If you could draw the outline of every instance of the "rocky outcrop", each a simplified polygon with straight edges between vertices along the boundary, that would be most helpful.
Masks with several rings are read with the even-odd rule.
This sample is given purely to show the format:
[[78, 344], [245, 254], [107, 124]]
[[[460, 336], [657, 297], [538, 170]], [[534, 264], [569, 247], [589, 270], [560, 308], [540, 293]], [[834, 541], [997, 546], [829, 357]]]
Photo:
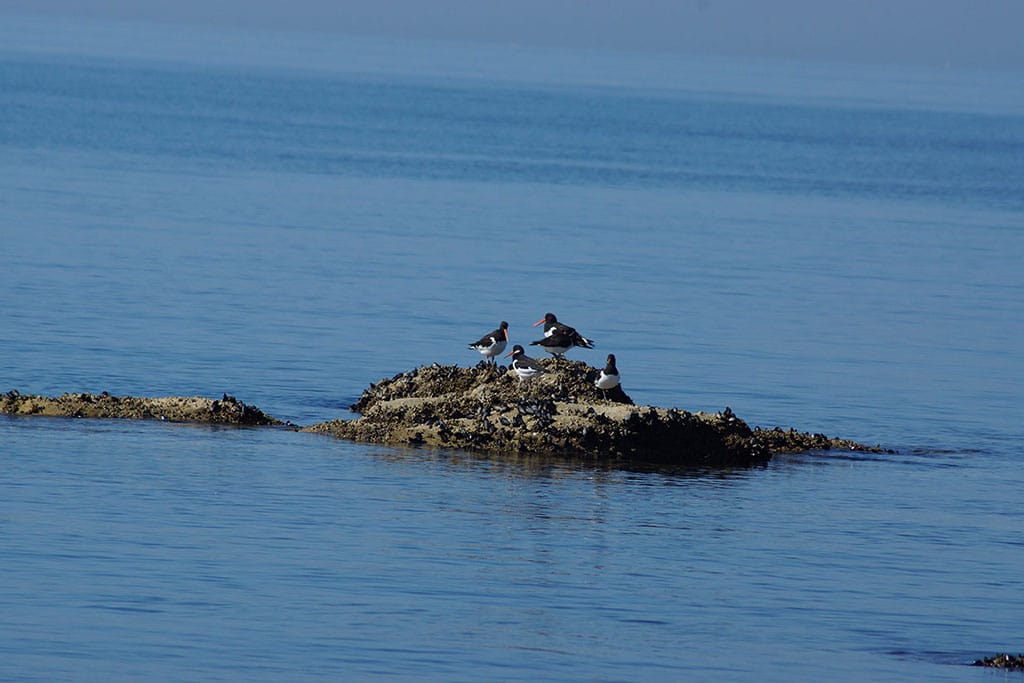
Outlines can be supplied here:
[[974, 661], [972, 665], [1001, 669], [1011, 671], [1024, 671], [1024, 654], [1012, 655], [1004, 653], [987, 658], [979, 659]]
[[692, 413], [681, 409], [638, 406], [618, 387], [605, 393], [593, 386], [598, 370], [578, 361], [551, 359], [545, 361], [547, 371], [538, 378], [521, 382], [505, 368], [482, 363], [473, 368], [433, 365], [398, 374], [369, 387], [351, 408], [362, 416], [354, 420], [335, 420], [308, 427], [308, 431], [327, 433], [341, 438], [374, 443], [565, 458], [612, 464], [645, 464], [690, 467], [725, 467], [748, 466], [766, 462], [777, 450], [808, 450], [799, 446], [807, 442], [817, 448], [866, 448], [859, 444], [791, 431], [753, 430], [728, 408], [718, 413]]
[[[619, 386], [605, 392], [593, 386], [599, 370], [578, 361], [554, 358], [543, 361], [545, 373], [526, 382], [504, 367], [483, 363], [471, 368], [431, 365], [404, 372], [370, 386], [351, 408], [362, 416], [353, 420], [336, 419], [304, 429], [346, 439], [385, 445], [464, 450], [520, 458], [562, 458], [616, 467], [745, 467], [767, 462], [773, 453], [836, 449], [882, 451], [853, 442], [789, 429], [752, 429], [727, 407], [716, 413], [689, 412], [683, 409], [635, 405]], [[54, 398], [10, 392], [0, 395], [0, 413], [95, 418], [153, 419], [233, 425], [287, 425], [227, 394], [220, 399], [193, 397], [143, 398], [102, 394], [65, 394]]]
[[15, 415], [35, 415], [95, 418], [155, 419], [179, 422], [198, 422], [231, 425], [280, 425], [285, 424], [267, 415], [260, 410], [225, 394], [220, 400], [198, 397], [174, 397], [146, 398], [85, 393], [77, 394], [65, 394], [55, 397], [23, 395], [14, 390], [0, 396], [0, 413]]
[[771, 453], [797, 453], [811, 451], [821, 451], [836, 450], [881, 453], [889, 453], [893, 452], [878, 446], [869, 446], [850, 440], [832, 437], [818, 433], [800, 432], [794, 429], [784, 429], [777, 427], [770, 429], [757, 427], [753, 431], [752, 438]]

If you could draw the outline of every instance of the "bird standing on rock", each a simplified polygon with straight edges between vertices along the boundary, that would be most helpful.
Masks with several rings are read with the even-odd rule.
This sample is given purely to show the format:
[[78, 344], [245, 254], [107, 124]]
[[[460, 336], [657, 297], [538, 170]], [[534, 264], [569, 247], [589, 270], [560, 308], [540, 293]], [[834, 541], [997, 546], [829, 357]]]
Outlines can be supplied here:
[[513, 346], [513, 350], [506, 356], [512, 356], [512, 368], [516, 373], [520, 381], [531, 379], [543, 373], [544, 369], [537, 361], [527, 356], [522, 346], [517, 344]]
[[557, 332], [549, 336], [545, 336], [542, 340], [531, 342], [531, 345], [538, 345], [545, 351], [551, 354], [555, 357], [564, 357], [565, 352], [569, 350], [574, 345], [572, 341], [568, 336]]
[[607, 399], [607, 390], [612, 389], [620, 384], [620, 379], [616, 364], [616, 360], [613, 354], [607, 355], [607, 365], [600, 373], [599, 377], [595, 382], [595, 386], [600, 389], [604, 394], [605, 399]]
[[567, 325], [558, 322], [557, 317], [552, 313], [548, 311], [542, 319], [532, 325], [534, 327], [544, 324], [544, 337], [550, 337], [556, 334], [560, 334], [564, 336], [571, 342], [571, 346], [578, 346], [584, 348], [591, 349], [595, 346], [593, 341], [583, 336], [575, 329]]
[[507, 345], [508, 339], [508, 322], [502, 321], [498, 329], [484, 336], [476, 342], [469, 344], [469, 348], [479, 351], [483, 355], [486, 360], [496, 363], [494, 357], [499, 355], [503, 352]]

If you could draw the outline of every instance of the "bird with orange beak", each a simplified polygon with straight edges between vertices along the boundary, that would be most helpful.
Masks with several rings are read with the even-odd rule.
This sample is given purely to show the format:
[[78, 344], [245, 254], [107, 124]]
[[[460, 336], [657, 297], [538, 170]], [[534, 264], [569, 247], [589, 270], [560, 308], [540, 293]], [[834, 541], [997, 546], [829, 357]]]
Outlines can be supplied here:
[[544, 369], [536, 360], [526, 356], [525, 352], [522, 346], [518, 344], [514, 346], [512, 351], [505, 356], [512, 356], [512, 368], [516, 373], [520, 381], [529, 380], [543, 373]]
[[551, 337], [554, 335], [559, 335], [565, 338], [570, 343], [570, 347], [575, 346], [590, 349], [594, 348], [594, 341], [583, 336], [576, 330], [569, 326], [559, 322], [555, 314], [548, 312], [542, 319], [532, 325], [534, 327], [544, 324], [544, 337]]
[[476, 350], [484, 356], [485, 360], [496, 363], [495, 357], [501, 354], [507, 346], [508, 340], [508, 322], [502, 321], [497, 329], [480, 338], [479, 340], [468, 345], [469, 348]]

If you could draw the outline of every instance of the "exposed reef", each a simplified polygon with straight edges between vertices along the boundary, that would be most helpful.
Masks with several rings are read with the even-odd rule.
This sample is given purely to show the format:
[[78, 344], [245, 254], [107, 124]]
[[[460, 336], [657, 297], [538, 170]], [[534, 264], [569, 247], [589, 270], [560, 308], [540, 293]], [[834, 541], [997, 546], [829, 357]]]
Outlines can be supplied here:
[[1024, 671], [1024, 655], [1020, 654], [1014, 656], [1009, 654], [1003, 653], [987, 658], [977, 660], [973, 662], [973, 666], [980, 666], [993, 668], [997, 668], [1010, 671]]
[[810, 451], [819, 451], [838, 450], [877, 453], [892, 453], [893, 451], [877, 446], [870, 446], [846, 439], [831, 437], [818, 433], [800, 432], [794, 429], [784, 429], [777, 427], [770, 429], [756, 427], [753, 431], [753, 438], [771, 453], [798, 453]]
[[370, 386], [350, 409], [362, 415], [356, 420], [335, 420], [308, 427], [307, 431], [327, 433], [342, 438], [373, 443], [559, 457], [611, 464], [650, 464], [689, 467], [744, 467], [767, 462], [773, 453], [816, 449], [879, 450], [849, 441], [781, 429], [753, 430], [727, 407], [719, 413], [692, 413], [681, 409], [638, 406], [618, 386], [606, 393], [593, 386], [598, 370], [578, 361], [552, 359], [545, 361], [546, 372], [538, 378], [522, 382], [504, 367], [482, 363], [472, 368], [432, 365], [405, 372]]
[[15, 415], [35, 415], [92, 418], [155, 419], [179, 422], [195, 422], [232, 425], [283, 425], [284, 423], [269, 416], [259, 409], [225, 394], [220, 400], [198, 397], [172, 397], [146, 398], [85, 393], [77, 394], [66, 394], [56, 397], [23, 395], [14, 390], [0, 395], [0, 413]]
[[[544, 360], [544, 374], [523, 382], [507, 368], [482, 362], [474, 367], [432, 365], [419, 367], [371, 385], [351, 408], [361, 416], [353, 420], [337, 419], [303, 429], [351, 440], [385, 445], [464, 450], [497, 455], [570, 459], [609, 466], [744, 467], [765, 463], [776, 453], [837, 449], [882, 452], [881, 448], [794, 430], [751, 428], [727, 407], [716, 413], [693, 413], [680, 409], [636, 405], [619, 385], [605, 392], [593, 385], [600, 371], [579, 361], [554, 358]], [[144, 398], [84, 393], [47, 397], [9, 392], [0, 396], [0, 413], [95, 418], [153, 419], [233, 425], [290, 425], [226, 394], [220, 399], [193, 397]]]

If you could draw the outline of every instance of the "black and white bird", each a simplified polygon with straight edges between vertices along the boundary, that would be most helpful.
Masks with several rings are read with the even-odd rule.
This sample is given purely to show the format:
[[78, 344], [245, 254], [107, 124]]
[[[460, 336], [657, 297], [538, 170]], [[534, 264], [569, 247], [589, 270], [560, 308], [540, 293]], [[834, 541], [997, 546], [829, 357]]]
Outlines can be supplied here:
[[545, 351], [551, 354], [555, 357], [564, 357], [565, 352], [574, 346], [572, 340], [566, 335], [557, 332], [537, 341], [531, 342], [531, 345], [538, 345]]
[[607, 355], [607, 363], [604, 369], [602, 369], [598, 378], [595, 382], [595, 386], [603, 391], [605, 399], [607, 397], [607, 390], [612, 389], [620, 384], [620, 377], [616, 365], [616, 360], [613, 354]]
[[584, 348], [591, 349], [595, 346], [593, 341], [583, 336], [575, 329], [558, 321], [556, 316], [553, 313], [549, 312], [545, 314], [544, 318], [533, 324], [534, 327], [544, 324], [544, 337], [549, 337], [557, 333], [561, 334], [568, 338], [572, 346], [578, 346]]
[[508, 322], [502, 321], [497, 329], [489, 333], [474, 343], [469, 344], [469, 348], [476, 350], [482, 354], [486, 360], [496, 363], [495, 357], [501, 354], [507, 346], [508, 340]]
[[536, 360], [526, 356], [525, 352], [522, 346], [517, 344], [513, 346], [512, 351], [506, 356], [512, 356], [512, 368], [516, 373], [520, 381], [531, 379], [543, 373], [544, 369]]

